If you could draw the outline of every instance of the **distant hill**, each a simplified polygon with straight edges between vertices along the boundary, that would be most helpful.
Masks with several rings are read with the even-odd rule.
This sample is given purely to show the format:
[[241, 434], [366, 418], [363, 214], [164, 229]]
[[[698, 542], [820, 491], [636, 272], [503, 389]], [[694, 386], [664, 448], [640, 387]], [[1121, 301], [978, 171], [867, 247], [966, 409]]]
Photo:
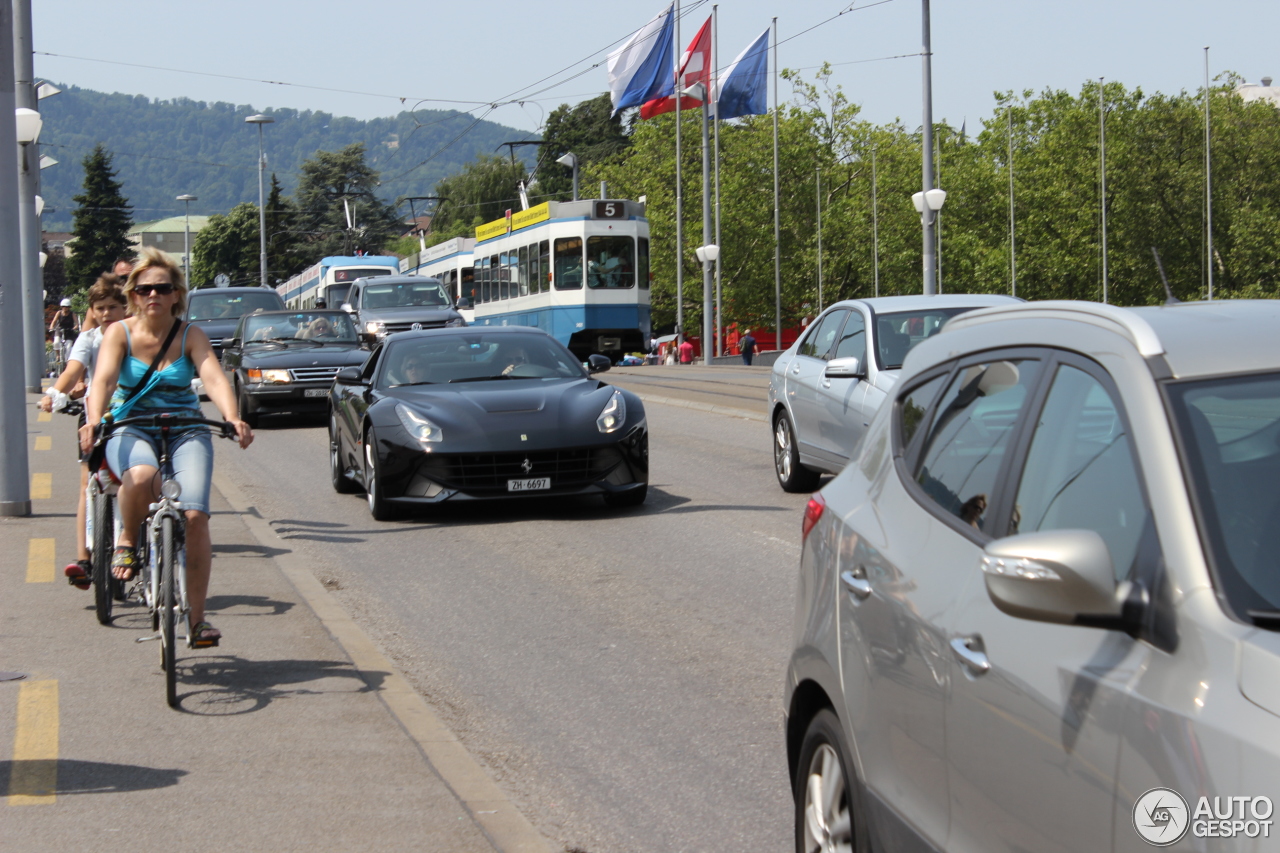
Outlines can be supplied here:
[[[42, 101], [41, 149], [60, 163], [41, 172], [45, 231], [63, 231], [71, 229], [72, 197], [82, 191], [82, 160], [99, 141], [110, 151], [137, 223], [184, 212], [176, 196], [187, 193], [198, 196], [191, 213], [223, 213], [242, 201], [257, 202], [257, 129], [243, 120], [259, 110], [250, 106], [179, 99], [159, 100], [121, 94], [107, 94], [60, 83], [63, 93]], [[382, 173], [384, 199], [390, 203], [405, 195], [430, 195], [438, 179], [458, 171], [479, 153], [492, 153], [504, 141], [529, 138], [531, 134], [486, 121], [476, 122], [470, 114], [451, 111], [425, 110], [365, 121], [320, 112], [279, 109], [270, 113], [277, 121], [265, 127], [268, 179], [275, 172], [289, 195], [296, 189], [298, 166], [318, 150], [335, 150], [354, 142], [365, 142], [370, 164]]]

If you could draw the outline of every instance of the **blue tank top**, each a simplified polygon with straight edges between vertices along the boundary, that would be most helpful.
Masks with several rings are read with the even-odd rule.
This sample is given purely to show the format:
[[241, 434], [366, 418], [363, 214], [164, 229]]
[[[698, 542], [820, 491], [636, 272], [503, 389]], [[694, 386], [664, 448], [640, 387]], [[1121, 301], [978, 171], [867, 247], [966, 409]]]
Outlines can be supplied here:
[[194, 364], [186, 354], [186, 338], [191, 326], [184, 329], [180, 345], [181, 356], [166, 367], [156, 370], [141, 391], [126, 402], [126, 398], [141, 380], [150, 365], [131, 355], [131, 335], [127, 324], [122, 323], [128, 342], [127, 353], [120, 370], [117, 388], [111, 400], [111, 416], [115, 421], [128, 417], [166, 413], [201, 417], [198, 397], [190, 386], [196, 374]]

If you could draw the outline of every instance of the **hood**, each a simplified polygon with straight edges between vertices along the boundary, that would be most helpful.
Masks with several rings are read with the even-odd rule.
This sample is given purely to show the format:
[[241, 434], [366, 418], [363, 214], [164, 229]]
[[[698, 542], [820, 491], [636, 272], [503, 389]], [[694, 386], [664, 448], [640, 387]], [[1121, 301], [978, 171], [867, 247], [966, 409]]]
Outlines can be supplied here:
[[454, 308], [446, 307], [421, 307], [369, 308], [360, 308], [359, 315], [361, 322], [378, 321], [400, 323], [423, 322], [443, 322], [460, 316]]
[[[595, 423], [615, 389], [593, 378], [560, 380], [509, 380], [389, 389], [376, 407], [382, 410], [376, 422], [400, 425], [393, 409], [397, 402], [408, 406], [439, 425], [445, 436], [439, 452], [493, 452], [593, 445], [615, 441], [618, 433], [603, 434]], [[639, 400], [629, 396], [626, 430], [644, 414]]]
[[361, 366], [370, 354], [355, 344], [325, 344], [320, 346], [304, 343], [276, 345], [250, 345], [243, 350], [241, 367], [275, 368], [336, 367]]

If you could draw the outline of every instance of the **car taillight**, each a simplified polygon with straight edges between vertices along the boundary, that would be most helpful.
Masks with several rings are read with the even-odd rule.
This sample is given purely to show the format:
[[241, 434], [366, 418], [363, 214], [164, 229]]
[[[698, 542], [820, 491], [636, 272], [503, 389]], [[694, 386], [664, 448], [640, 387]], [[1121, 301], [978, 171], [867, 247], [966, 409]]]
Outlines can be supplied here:
[[820, 493], [815, 493], [810, 498], [805, 509], [802, 524], [802, 543], [806, 538], [819, 521], [825, 509], [825, 501]]

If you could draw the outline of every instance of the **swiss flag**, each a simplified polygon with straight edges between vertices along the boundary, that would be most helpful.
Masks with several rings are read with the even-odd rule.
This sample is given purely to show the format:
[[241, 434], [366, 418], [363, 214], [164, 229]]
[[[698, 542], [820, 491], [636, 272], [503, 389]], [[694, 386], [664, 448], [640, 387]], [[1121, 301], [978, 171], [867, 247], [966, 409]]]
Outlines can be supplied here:
[[[681, 59], [680, 71], [676, 78], [676, 86], [680, 91], [700, 82], [710, 91], [710, 77], [712, 62], [711, 37], [711, 18], [709, 17], [692, 41]], [[676, 107], [676, 99], [673, 95], [648, 101], [641, 106], [640, 114], [642, 119], [648, 119], [658, 115], [674, 111]], [[682, 96], [680, 105], [682, 109], [691, 109], [701, 107], [702, 101], [686, 96]]]

